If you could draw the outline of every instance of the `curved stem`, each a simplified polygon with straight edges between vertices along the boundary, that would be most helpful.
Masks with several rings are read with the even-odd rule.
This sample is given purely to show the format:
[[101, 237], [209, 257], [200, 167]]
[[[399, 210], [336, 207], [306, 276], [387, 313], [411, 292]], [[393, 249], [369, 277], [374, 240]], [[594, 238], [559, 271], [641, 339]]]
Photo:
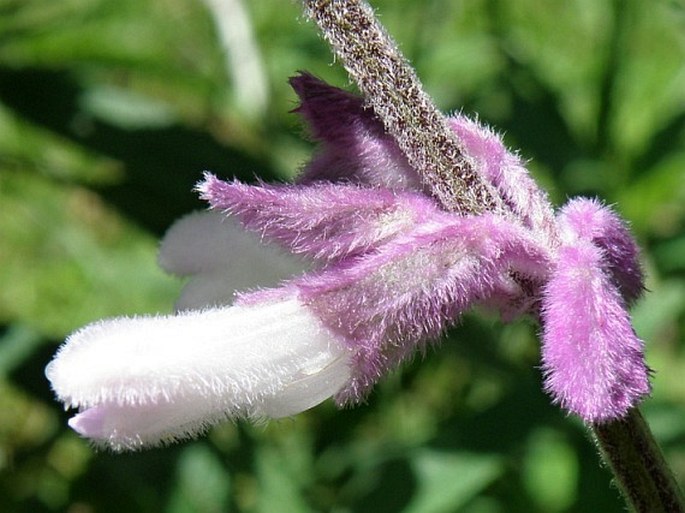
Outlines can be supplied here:
[[685, 499], [653, 436], [649, 427], [639, 410], [635, 408], [624, 418], [613, 422], [593, 425], [591, 428], [602, 457], [609, 466], [626, 501], [636, 513], [672, 513], [685, 512]]

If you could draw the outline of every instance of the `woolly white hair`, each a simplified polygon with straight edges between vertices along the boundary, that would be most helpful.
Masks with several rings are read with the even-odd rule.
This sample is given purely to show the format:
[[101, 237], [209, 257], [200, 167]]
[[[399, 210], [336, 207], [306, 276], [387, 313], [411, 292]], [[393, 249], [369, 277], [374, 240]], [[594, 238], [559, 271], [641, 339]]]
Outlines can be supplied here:
[[339, 391], [349, 379], [349, 352], [297, 298], [289, 297], [278, 301], [180, 313], [172, 316], [121, 318], [98, 322], [85, 327], [70, 336], [45, 371], [57, 396], [65, 405], [81, 410], [70, 422], [72, 428], [95, 443], [119, 451], [163, 444], [196, 435], [211, 425], [230, 418], [245, 417], [285, 417], [313, 407]]

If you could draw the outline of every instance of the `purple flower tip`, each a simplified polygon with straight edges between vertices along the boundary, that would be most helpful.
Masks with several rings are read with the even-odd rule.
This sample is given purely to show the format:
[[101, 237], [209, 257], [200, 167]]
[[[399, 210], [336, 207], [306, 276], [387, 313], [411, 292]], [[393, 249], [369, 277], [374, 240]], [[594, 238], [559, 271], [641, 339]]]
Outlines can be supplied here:
[[262, 184], [255, 186], [235, 182], [224, 182], [207, 173], [204, 181], [197, 185], [202, 197], [214, 208], [237, 216], [246, 228], [259, 232], [264, 238], [277, 243], [294, 253], [304, 255], [317, 260], [335, 260], [367, 252], [382, 243], [411, 229], [414, 225], [428, 221], [437, 222], [445, 216], [432, 200], [419, 193], [361, 186], [356, 184], [334, 184], [326, 182], [316, 182], [309, 185], [275, 185]]
[[74, 431], [87, 438], [100, 438], [103, 430], [105, 419], [102, 408], [95, 407], [84, 410], [68, 420], [68, 424]]

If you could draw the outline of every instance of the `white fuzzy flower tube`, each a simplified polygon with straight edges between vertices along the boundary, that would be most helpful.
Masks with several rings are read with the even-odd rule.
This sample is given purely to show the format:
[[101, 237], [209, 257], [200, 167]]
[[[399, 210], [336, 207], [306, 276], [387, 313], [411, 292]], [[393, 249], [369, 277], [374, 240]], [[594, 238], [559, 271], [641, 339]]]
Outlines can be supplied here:
[[81, 411], [69, 421], [72, 428], [98, 445], [121, 451], [163, 444], [196, 435], [212, 425], [230, 418], [286, 417], [313, 407], [339, 391], [349, 380], [349, 353], [321, 323], [318, 319], [293, 297], [280, 301], [182, 313], [172, 316], [121, 318], [94, 323], [72, 334], [46, 369], [46, 374], [58, 398], [68, 406]]

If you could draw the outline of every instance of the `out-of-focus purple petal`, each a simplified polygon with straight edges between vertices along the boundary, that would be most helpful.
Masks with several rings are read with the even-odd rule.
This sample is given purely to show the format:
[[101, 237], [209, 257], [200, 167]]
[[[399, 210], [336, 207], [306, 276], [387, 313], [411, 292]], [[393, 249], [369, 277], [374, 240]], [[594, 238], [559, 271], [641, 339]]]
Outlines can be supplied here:
[[262, 234], [266, 239], [279, 243], [293, 252], [317, 259], [332, 260], [368, 251], [383, 242], [429, 219], [443, 218], [447, 215], [436, 207], [432, 200], [418, 193], [394, 191], [387, 189], [363, 187], [350, 184], [315, 183], [307, 186], [297, 185], [248, 185], [237, 182], [224, 182], [207, 173], [204, 181], [198, 187], [203, 196], [212, 206], [238, 216], [246, 227]]
[[560, 211], [558, 221], [562, 238], [568, 242], [576, 238], [590, 241], [604, 251], [603, 259], [604, 267], [628, 304], [633, 303], [642, 293], [644, 289], [642, 271], [639, 260], [639, 250], [625, 222], [614, 212], [608, 207], [601, 204], [598, 200], [585, 198], [576, 198], [569, 201]]
[[394, 189], [411, 189], [418, 190], [422, 189], [420, 177], [409, 165], [393, 138], [386, 134], [382, 124], [374, 114], [372, 109], [365, 107], [361, 97], [329, 85], [310, 74], [303, 73], [290, 79], [290, 83], [302, 102], [295, 111], [302, 115], [307, 122], [314, 138], [322, 143], [320, 151], [305, 168], [299, 182], [306, 183], [322, 180], [336, 182], [345, 181]]
[[643, 358], [643, 345], [634, 332], [622, 299], [618, 291], [602, 268], [602, 251], [588, 241], [576, 241], [574, 245], [560, 247], [557, 257], [557, 269], [544, 289], [542, 316], [543, 326], [543, 366], [547, 390], [562, 407], [577, 414], [587, 422], [603, 422], [621, 417], [650, 391], [649, 374]]

